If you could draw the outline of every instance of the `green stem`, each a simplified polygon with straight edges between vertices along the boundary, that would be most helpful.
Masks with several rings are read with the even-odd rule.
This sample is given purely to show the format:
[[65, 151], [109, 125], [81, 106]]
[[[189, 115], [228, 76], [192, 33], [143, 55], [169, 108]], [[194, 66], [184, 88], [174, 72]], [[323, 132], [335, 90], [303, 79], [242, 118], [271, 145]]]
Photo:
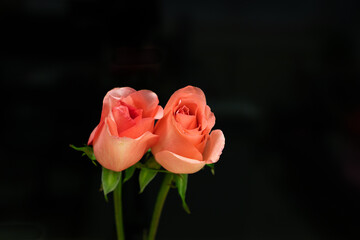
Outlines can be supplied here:
[[122, 203], [122, 173], [120, 173], [120, 180], [116, 188], [115, 189], [113, 194], [114, 200], [115, 217], [117, 236], [117, 240], [123, 240], [125, 239], [123, 222]]
[[159, 191], [155, 205], [151, 222], [149, 231], [148, 240], [155, 240], [155, 238], [160, 218], [161, 214], [165, 201], [166, 198], [170, 188], [173, 177], [173, 173], [166, 173], [163, 181]]

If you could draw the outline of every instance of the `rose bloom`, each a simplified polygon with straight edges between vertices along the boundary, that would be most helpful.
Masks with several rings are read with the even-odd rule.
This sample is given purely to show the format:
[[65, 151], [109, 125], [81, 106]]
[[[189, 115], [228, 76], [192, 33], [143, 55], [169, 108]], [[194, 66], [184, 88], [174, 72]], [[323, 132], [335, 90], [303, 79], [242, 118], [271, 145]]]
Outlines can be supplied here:
[[206, 99], [203, 91], [198, 87], [188, 86], [177, 91], [172, 95], [164, 109], [164, 117], [158, 121], [155, 127], [154, 133], [160, 136], [159, 140], [152, 148], [152, 152], [157, 162], [170, 172], [187, 174], [196, 172], [203, 168], [205, 164], [209, 164], [217, 162], [221, 154], [225, 144], [225, 139], [221, 130], [215, 130], [211, 131], [215, 123], [215, 117], [206, 103]]
[[153, 133], [154, 123], [155, 119], [160, 119], [163, 115], [163, 111], [162, 107], [158, 105], [159, 101], [157, 96], [154, 92], [147, 90], [143, 90], [137, 91], [127, 86], [122, 88], [115, 88], [108, 92], [104, 98], [100, 122], [96, 128], [92, 132], [88, 141], [88, 145], [93, 145], [94, 154], [98, 162], [105, 168], [115, 171], [121, 171], [131, 166], [140, 160], [146, 151], [157, 141], [159, 137]]

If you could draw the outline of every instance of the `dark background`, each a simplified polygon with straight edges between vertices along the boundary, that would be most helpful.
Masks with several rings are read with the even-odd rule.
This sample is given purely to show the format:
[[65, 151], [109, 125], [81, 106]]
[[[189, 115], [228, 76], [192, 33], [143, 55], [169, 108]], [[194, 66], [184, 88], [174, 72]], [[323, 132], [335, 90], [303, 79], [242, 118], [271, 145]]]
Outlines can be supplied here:
[[[159, 1], [7, 0], [0, 3], [2, 129], [0, 187], [0, 239], [115, 239], [112, 202], [106, 203], [99, 189], [101, 169], [77, 152], [69, 148], [70, 143], [80, 146], [87, 142], [88, 136], [99, 121], [103, 96], [113, 87], [129, 86], [138, 89], [150, 89], [157, 93], [163, 106], [174, 91], [187, 85], [194, 85], [203, 89], [217, 120], [215, 129], [222, 129], [226, 138], [226, 145], [220, 160], [216, 165], [216, 176], [205, 170], [189, 176], [187, 198], [192, 214], [188, 215], [181, 209], [181, 202], [175, 191], [170, 191], [160, 224], [158, 239], [360, 239], [360, 207], [360, 46], [359, 3], [355, 1], [207, 1], [193, 0]], [[141, 239], [142, 230], [148, 226], [155, 197], [162, 176], [158, 176], [140, 196], [136, 177], [125, 185], [124, 202], [127, 239]]]

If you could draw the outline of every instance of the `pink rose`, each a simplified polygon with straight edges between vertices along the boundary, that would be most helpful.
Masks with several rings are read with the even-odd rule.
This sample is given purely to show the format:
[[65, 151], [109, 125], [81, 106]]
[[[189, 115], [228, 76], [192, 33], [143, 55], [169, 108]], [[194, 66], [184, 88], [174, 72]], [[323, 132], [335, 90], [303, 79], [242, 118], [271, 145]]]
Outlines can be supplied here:
[[121, 171], [131, 166], [140, 160], [146, 151], [158, 140], [159, 136], [153, 134], [154, 120], [163, 117], [163, 108], [158, 105], [159, 101], [157, 96], [154, 92], [147, 90], [143, 90], [137, 91], [127, 86], [122, 88], [115, 88], [108, 92], [104, 98], [103, 102], [103, 106], [100, 123], [92, 132], [88, 141], [88, 145], [93, 145], [94, 154], [98, 162], [105, 168], [115, 171]]
[[205, 95], [201, 89], [192, 86], [188, 86], [177, 91], [172, 95], [164, 109], [164, 117], [158, 121], [155, 127], [154, 133], [160, 136], [159, 140], [152, 148], [152, 152], [157, 162], [170, 172], [177, 173], [193, 173], [198, 171], [205, 166], [203, 165], [217, 162], [222, 152], [225, 143], [225, 139], [221, 130], [215, 130], [210, 133], [215, 123], [215, 117], [206, 103]]

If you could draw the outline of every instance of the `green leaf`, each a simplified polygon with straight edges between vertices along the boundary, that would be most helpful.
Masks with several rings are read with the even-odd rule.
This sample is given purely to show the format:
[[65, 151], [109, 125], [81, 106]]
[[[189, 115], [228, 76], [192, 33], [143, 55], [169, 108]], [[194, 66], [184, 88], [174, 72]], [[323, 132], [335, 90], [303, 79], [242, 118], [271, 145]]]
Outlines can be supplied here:
[[147, 185], [153, 180], [157, 173], [157, 170], [155, 170], [147, 168], [141, 168], [139, 176], [140, 193], [142, 193]]
[[186, 205], [185, 197], [187, 188], [188, 178], [188, 174], [176, 174], [174, 180], [175, 178], [175, 184], [178, 190], [178, 192], [182, 200], [182, 204], [185, 211], [189, 214], [190, 214], [190, 210], [187, 204]]
[[136, 167], [135, 165], [134, 165], [130, 167], [125, 170], [125, 176], [123, 180], [123, 184], [124, 183], [130, 179], [133, 175], [135, 171]]
[[88, 146], [86, 145], [83, 147], [77, 147], [71, 144], [70, 143], [70, 147], [74, 149], [75, 150], [83, 152], [82, 156], [86, 156], [85, 155], [96, 165], [96, 158], [93, 152], [93, 150], [92, 146]]
[[122, 184], [120, 181], [122, 172], [117, 172], [107, 169], [103, 167], [102, 170], [102, 186], [104, 193], [106, 199], [107, 194], [113, 191], [115, 191], [114, 190], [118, 184]]
[[213, 175], [215, 175], [215, 166], [212, 162], [212, 164], [207, 164], [205, 165], [209, 167], [212, 174]]

